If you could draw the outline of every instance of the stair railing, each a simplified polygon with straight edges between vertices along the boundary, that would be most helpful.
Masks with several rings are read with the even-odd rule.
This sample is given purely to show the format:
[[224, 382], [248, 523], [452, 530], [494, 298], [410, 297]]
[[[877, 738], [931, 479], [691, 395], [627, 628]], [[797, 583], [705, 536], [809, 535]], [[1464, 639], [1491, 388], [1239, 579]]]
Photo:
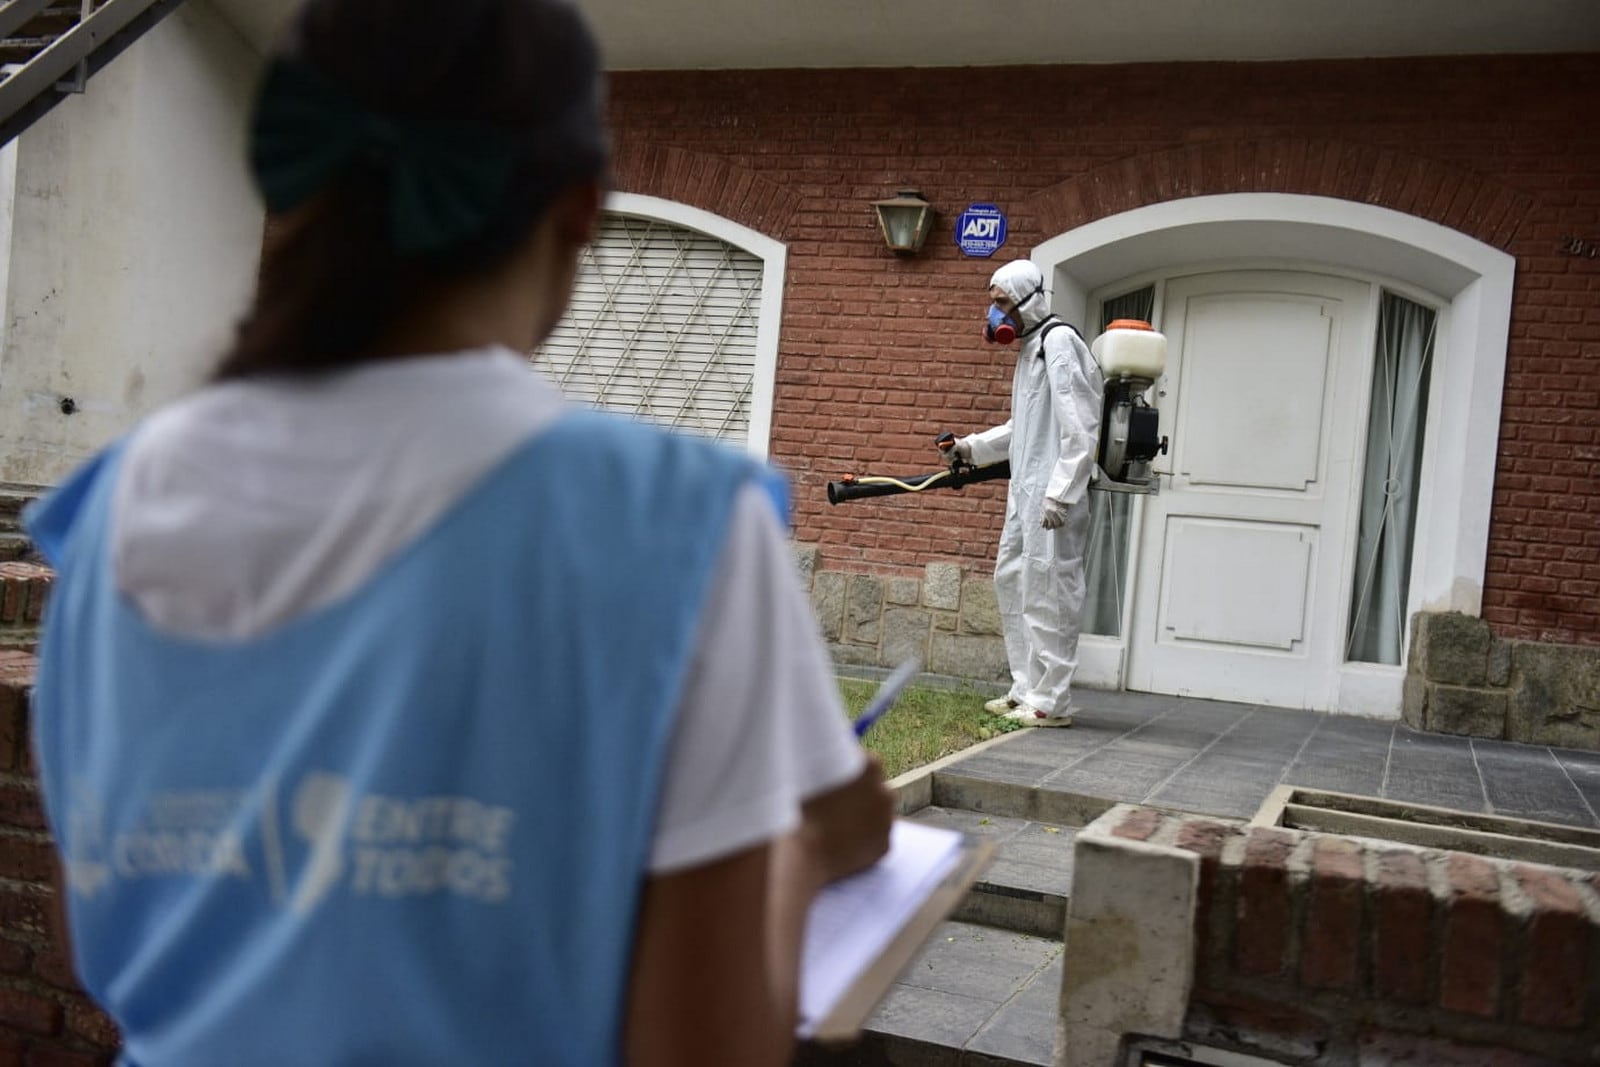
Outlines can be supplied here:
[[[183, 0], [105, 0], [97, 6], [85, 0], [81, 20], [0, 82], [0, 146], [12, 140], [70, 92], [81, 89], [83, 83], [179, 4]], [[9, 0], [0, 6], [0, 40], [11, 35], [46, 8], [50, 0]]]

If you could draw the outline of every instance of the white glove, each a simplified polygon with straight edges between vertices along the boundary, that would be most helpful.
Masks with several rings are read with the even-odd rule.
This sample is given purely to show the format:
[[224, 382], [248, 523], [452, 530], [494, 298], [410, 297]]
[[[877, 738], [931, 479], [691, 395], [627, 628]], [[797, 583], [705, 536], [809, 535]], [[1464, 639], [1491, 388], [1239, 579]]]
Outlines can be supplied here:
[[959, 459], [965, 463], [970, 464], [972, 460], [972, 454], [971, 445], [963, 438], [959, 438], [948, 450], [940, 449], [940, 458], [947, 463], [954, 459]]
[[1052, 498], [1046, 497], [1041, 512], [1041, 524], [1044, 529], [1049, 530], [1057, 529], [1066, 523], [1068, 508], [1066, 504]]

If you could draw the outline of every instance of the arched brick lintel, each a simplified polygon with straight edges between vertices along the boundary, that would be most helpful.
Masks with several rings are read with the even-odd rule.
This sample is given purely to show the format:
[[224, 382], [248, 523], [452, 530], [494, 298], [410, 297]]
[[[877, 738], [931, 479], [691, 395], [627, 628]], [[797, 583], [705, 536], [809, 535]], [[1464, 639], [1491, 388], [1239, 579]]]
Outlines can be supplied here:
[[1043, 233], [1061, 233], [1104, 217], [1165, 201], [1212, 194], [1266, 192], [1318, 195], [1376, 205], [1432, 221], [1505, 251], [1537, 201], [1531, 196], [1476, 173], [1431, 159], [1371, 146], [1309, 139], [1265, 139], [1200, 143], [1111, 161], [1033, 195], [1019, 207]]
[[715, 155], [644, 143], [631, 143], [618, 151], [613, 161], [613, 178], [618, 190], [665, 199], [692, 206], [729, 220], [782, 241], [798, 207], [791, 193], [781, 185], [748, 170], [731, 165]]

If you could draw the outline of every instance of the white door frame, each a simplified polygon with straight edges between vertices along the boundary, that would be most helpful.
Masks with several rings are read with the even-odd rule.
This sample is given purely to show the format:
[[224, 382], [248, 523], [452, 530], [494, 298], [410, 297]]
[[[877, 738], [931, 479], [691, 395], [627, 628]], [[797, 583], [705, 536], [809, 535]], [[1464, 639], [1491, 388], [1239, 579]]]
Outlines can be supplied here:
[[[1069, 321], [1084, 322], [1092, 292], [1117, 280], [1204, 264], [1206, 270], [1259, 265], [1270, 260], [1310, 270], [1336, 268], [1396, 280], [1446, 301], [1435, 349], [1427, 440], [1421, 480], [1409, 614], [1421, 610], [1481, 613], [1515, 265], [1511, 256], [1460, 232], [1389, 209], [1332, 198], [1292, 194], [1262, 193], [1194, 197], [1152, 205], [1100, 219], [1039, 244], [1030, 255], [1052, 282], [1054, 311]], [[1341, 671], [1337, 706], [1342, 711], [1398, 718], [1403, 668], [1348, 663]], [[1086, 684], [1121, 686], [1126, 676], [1126, 641], [1084, 636], [1080, 656], [1080, 676]]]

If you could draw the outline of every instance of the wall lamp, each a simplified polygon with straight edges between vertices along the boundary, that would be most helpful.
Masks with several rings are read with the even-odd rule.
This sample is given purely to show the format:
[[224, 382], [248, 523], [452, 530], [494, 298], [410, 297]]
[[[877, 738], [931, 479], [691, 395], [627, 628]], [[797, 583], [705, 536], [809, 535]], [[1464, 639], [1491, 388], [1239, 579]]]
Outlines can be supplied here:
[[919, 251], [932, 228], [934, 213], [932, 206], [923, 199], [919, 190], [909, 189], [899, 191], [895, 197], [873, 202], [885, 241], [889, 249], [897, 254], [913, 254]]

